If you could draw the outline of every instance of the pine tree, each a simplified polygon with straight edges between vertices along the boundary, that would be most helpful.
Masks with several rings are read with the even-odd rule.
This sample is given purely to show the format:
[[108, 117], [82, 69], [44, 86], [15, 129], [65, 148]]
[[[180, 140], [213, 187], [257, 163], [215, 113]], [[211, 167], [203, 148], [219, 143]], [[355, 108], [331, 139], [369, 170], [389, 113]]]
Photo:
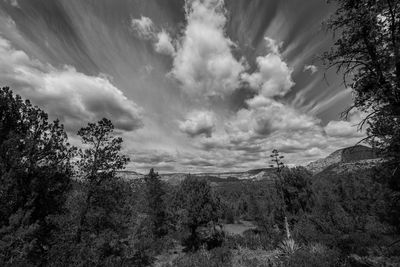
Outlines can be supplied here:
[[[332, 49], [321, 56], [328, 68], [335, 67], [338, 73], [342, 73], [345, 85], [353, 90], [354, 104], [343, 113], [346, 117], [354, 107], [368, 114], [360, 123], [360, 128], [367, 125], [367, 138], [373, 146], [380, 148], [386, 158], [390, 160], [393, 176], [399, 177], [400, 165], [400, 2], [396, 0], [380, 0], [376, 1], [364, 0], [337, 0], [333, 1], [338, 7], [335, 13], [326, 24], [328, 29], [335, 33], [336, 41]], [[400, 180], [396, 179], [397, 186], [400, 192]]]
[[73, 150], [68, 143], [67, 136], [62, 126], [58, 121], [48, 122], [48, 115], [38, 107], [32, 105], [28, 100], [24, 100], [19, 96], [14, 96], [11, 90], [7, 87], [0, 90], [0, 265], [40, 265], [46, 263], [46, 254], [52, 244], [51, 238], [56, 229], [52, 217], [63, 212], [63, 206], [71, 183], [72, 170], [70, 162]]
[[219, 204], [213, 193], [210, 185], [204, 180], [193, 177], [189, 175], [181, 184], [176, 195], [175, 200], [176, 215], [178, 218], [179, 222], [189, 233], [188, 237], [183, 240], [183, 243], [187, 250], [193, 251], [199, 249], [200, 245], [204, 242], [198, 234], [197, 230], [201, 227], [206, 227], [209, 223], [214, 225], [218, 221], [219, 215]]
[[106, 197], [108, 196], [101, 193], [113, 180], [116, 176], [116, 171], [125, 168], [129, 158], [120, 153], [122, 141], [123, 142], [122, 138], [113, 136], [114, 127], [110, 120], [104, 118], [97, 123], [89, 123], [87, 127], [83, 128], [78, 131], [78, 135], [82, 138], [83, 143], [87, 148], [83, 150], [79, 150], [79, 160], [77, 163], [79, 170], [79, 177], [86, 187], [86, 198], [82, 209], [80, 215], [76, 236], [76, 243], [81, 242], [82, 236], [86, 226], [86, 219], [88, 213], [92, 207], [93, 203], [97, 205], [102, 203], [106, 204]]
[[149, 173], [145, 178], [146, 188], [147, 211], [150, 221], [152, 234], [157, 238], [159, 238], [163, 236], [167, 233], [166, 216], [164, 199], [163, 198], [165, 194], [160, 177], [157, 172], [156, 174], [153, 169], [151, 169]]

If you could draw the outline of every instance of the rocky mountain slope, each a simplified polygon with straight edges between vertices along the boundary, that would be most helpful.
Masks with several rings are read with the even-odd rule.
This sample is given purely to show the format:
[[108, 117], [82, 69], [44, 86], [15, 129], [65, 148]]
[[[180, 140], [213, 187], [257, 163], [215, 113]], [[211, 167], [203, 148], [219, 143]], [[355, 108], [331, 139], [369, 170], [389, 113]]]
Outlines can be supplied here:
[[320, 172], [330, 166], [335, 164], [338, 169], [342, 167], [346, 169], [352, 169], [354, 166], [363, 167], [363, 168], [371, 166], [380, 160], [376, 152], [371, 148], [365, 146], [359, 145], [354, 146], [338, 150], [334, 152], [325, 158], [314, 161], [307, 165], [306, 168], [310, 171], [315, 174]]

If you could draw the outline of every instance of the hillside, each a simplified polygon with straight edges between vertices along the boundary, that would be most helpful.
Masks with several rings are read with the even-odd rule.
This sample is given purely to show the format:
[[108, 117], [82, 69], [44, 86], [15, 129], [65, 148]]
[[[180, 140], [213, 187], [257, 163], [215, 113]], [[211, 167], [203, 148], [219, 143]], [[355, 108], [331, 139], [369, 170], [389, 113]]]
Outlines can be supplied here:
[[[191, 174], [192, 176], [207, 180], [213, 185], [223, 183], [227, 183], [238, 182], [242, 180], [250, 181], [251, 180], [255, 181], [267, 179], [272, 179], [275, 174], [275, 168], [266, 168], [264, 169], [255, 169], [242, 172], [233, 172], [211, 173], [197, 173]], [[160, 174], [161, 179], [171, 184], [179, 184], [189, 174], [185, 173], [171, 173], [169, 174]]]
[[[197, 173], [191, 174], [192, 176], [208, 180], [210, 183], [215, 184], [222, 183], [237, 182], [241, 180], [253, 180], [255, 181], [267, 179], [270, 180], [274, 178], [275, 172], [275, 168], [265, 168], [263, 169], [254, 169], [242, 172], [233, 172], [211, 173]], [[161, 179], [171, 184], [176, 185], [185, 179], [188, 173], [160, 173]], [[121, 177], [128, 180], [131, 179], [140, 179], [144, 177], [144, 175], [133, 171], [121, 171], [117, 173]]]
[[[316, 174], [328, 168], [332, 168], [337, 172], [343, 172], [347, 170], [353, 170], [359, 168], [367, 168], [373, 165], [380, 160], [375, 151], [371, 148], [362, 145], [358, 145], [337, 150], [326, 157], [307, 164], [306, 168], [314, 174]], [[275, 168], [262, 168], [260, 169], [253, 169], [241, 172], [202, 173], [191, 173], [192, 176], [205, 179], [214, 184], [233, 182], [237, 182], [243, 180], [251, 181], [266, 180], [272, 180], [275, 174]], [[188, 173], [180, 172], [182, 173], [160, 173], [161, 179], [171, 184], [176, 185], [183, 181], [188, 174]], [[125, 179], [141, 179], [145, 175], [134, 171], [118, 171], [119, 176]]]
[[339, 171], [341, 166], [352, 169], [355, 165], [367, 167], [373, 165], [379, 158], [376, 152], [371, 148], [365, 146], [359, 145], [348, 147], [349, 148], [340, 149], [332, 153], [325, 158], [314, 161], [307, 165], [306, 168], [314, 174], [318, 173], [322, 171], [328, 167], [336, 164]]
[[130, 180], [143, 178], [144, 176], [143, 174], [133, 171], [118, 171], [117, 174], [120, 177], [125, 180]]

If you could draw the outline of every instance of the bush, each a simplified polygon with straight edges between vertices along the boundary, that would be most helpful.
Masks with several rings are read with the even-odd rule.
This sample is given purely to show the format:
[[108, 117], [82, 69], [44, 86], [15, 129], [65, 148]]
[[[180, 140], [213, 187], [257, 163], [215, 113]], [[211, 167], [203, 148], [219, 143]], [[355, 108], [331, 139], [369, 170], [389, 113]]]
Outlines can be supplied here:
[[258, 232], [254, 230], [248, 230], [243, 233], [243, 236], [239, 235], [230, 235], [225, 237], [224, 244], [229, 247], [233, 249], [238, 249], [236, 248], [241, 247], [248, 248], [254, 250], [258, 249], [271, 250], [275, 248], [281, 240], [281, 236], [278, 234], [270, 234], [263, 231], [262, 232]]
[[232, 254], [229, 248], [225, 247], [221, 247], [209, 251], [207, 250], [201, 249], [198, 251], [193, 253], [189, 253], [185, 255], [174, 260], [172, 264], [164, 265], [164, 267], [205, 267], [203, 266], [212, 267], [227, 267], [232, 266], [231, 259], [232, 261]]
[[325, 266], [323, 267], [335, 266], [339, 266], [340, 262], [340, 254], [336, 251], [328, 249], [322, 246], [318, 249], [315, 249], [315, 247], [310, 247], [296, 251], [295, 253], [287, 257], [282, 260], [283, 266], [294, 267], [318, 267]]

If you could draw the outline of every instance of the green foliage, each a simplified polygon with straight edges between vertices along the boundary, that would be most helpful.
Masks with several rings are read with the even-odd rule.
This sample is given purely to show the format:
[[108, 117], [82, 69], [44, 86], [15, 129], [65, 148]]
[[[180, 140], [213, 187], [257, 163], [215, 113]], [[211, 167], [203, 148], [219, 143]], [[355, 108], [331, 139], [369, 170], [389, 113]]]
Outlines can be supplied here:
[[73, 150], [67, 142], [67, 136], [61, 124], [57, 121], [49, 123], [47, 114], [37, 107], [32, 105], [28, 100], [24, 101], [18, 96], [14, 96], [10, 88], [1, 88], [0, 93], [0, 239], [0, 264], [22, 264], [26, 265], [33, 264], [43, 264], [46, 260], [46, 255], [51, 245], [51, 236], [55, 229], [52, 216], [60, 213], [66, 198], [66, 194], [69, 189], [72, 172], [70, 161]]

